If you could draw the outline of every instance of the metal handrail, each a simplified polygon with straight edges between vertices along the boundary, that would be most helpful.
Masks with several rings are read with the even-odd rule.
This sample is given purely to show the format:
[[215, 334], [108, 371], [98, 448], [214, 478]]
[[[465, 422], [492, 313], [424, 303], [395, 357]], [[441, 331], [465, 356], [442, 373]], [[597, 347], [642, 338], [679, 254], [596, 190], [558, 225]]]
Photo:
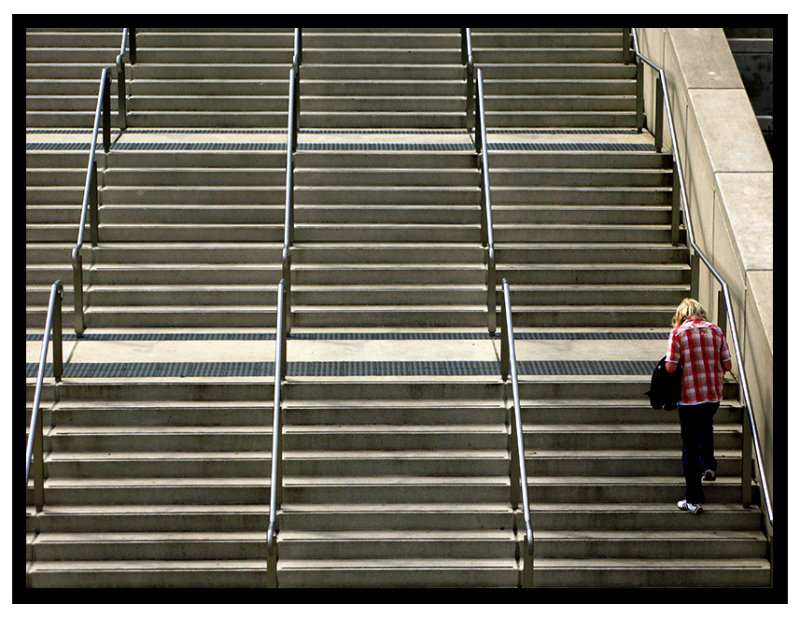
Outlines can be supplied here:
[[26, 486], [30, 479], [31, 463], [33, 458], [34, 480], [34, 499], [36, 511], [40, 512], [43, 508], [44, 503], [43, 444], [43, 424], [39, 418], [40, 403], [46, 362], [51, 334], [53, 339], [53, 359], [52, 368], [55, 381], [60, 382], [63, 374], [62, 311], [63, 287], [61, 280], [56, 280], [51, 287], [45, 326], [30, 422], [26, 453]]
[[97, 138], [101, 114], [103, 118], [103, 149], [106, 154], [110, 148], [110, 82], [109, 69], [105, 67], [102, 71], [91, 141], [88, 164], [83, 196], [77, 242], [72, 251], [73, 275], [73, 289], [75, 312], [75, 331], [78, 336], [82, 335], [86, 326], [83, 311], [83, 283], [82, 260], [80, 253], [83, 244], [87, 210], [90, 215], [90, 239], [92, 247], [97, 247], [99, 222], [98, 202], [97, 167], [95, 155]]
[[[512, 432], [511, 439], [513, 443], [510, 448], [512, 456], [511, 469], [511, 504], [514, 509], [518, 508], [521, 499], [523, 507], [523, 519], [525, 526], [525, 547], [523, 567], [523, 587], [533, 587], [533, 546], [534, 540], [531, 522], [528, 492], [528, 484], [523, 437], [515, 346], [509, 286], [504, 277], [502, 281], [501, 326], [501, 378], [507, 383], [510, 373], [513, 399], [514, 421], [510, 423]], [[514, 475], [515, 459], [519, 470], [519, 476]]]
[[284, 227], [284, 242], [282, 252], [282, 276], [286, 283], [287, 309], [287, 314], [285, 322], [285, 337], [291, 330], [291, 251], [294, 241], [294, 177], [295, 157], [298, 143], [300, 99], [299, 88], [300, 84], [299, 65], [302, 55], [302, 30], [296, 27], [294, 35], [294, 52], [292, 66], [289, 73], [289, 93], [287, 129], [286, 164], [285, 208]]
[[461, 28], [461, 61], [465, 68], [466, 81], [465, 122], [466, 127], [469, 131], [475, 128], [475, 100], [472, 86], [475, 76], [475, 72], [470, 28]]
[[282, 253], [282, 277], [278, 285], [274, 381], [273, 426], [271, 462], [269, 522], [267, 533], [267, 586], [277, 588], [277, 567], [278, 551], [277, 536], [279, 531], [278, 514], [282, 500], [282, 429], [281, 418], [282, 384], [287, 374], [287, 341], [291, 326], [291, 283], [291, 250], [294, 239], [294, 158], [297, 148], [299, 124], [299, 70], [302, 59], [302, 29], [294, 28], [294, 49], [289, 78], [289, 97], [288, 110], [284, 236], [284, 243]]
[[127, 128], [127, 104], [125, 68], [126, 47], [129, 51], [127, 57], [131, 65], [135, 64], [136, 56], [135, 29], [131, 28], [123, 29], [120, 51], [116, 58], [118, 97], [118, 111], [120, 122], [120, 129], [123, 130]]
[[277, 536], [279, 529], [277, 514], [282, 502], [282, 426], [281, 419], [282, 383], [286, 376], [287, 363], [285, 327], [286, 311], [286, 297], [285, 282], [282, 278], [278, 284], [276, 338], [274, 376], [273, 425], [271, 461], [269, 521], [267, 532], [267, 563], [268, 583], [269, 587], [277, 587]]
[[[760, 486], [769, 523], [773, 524], [772, 502], [770, 498], [760, 445], [758, 429], [756, 424], [751, 402], [736, 325], [730, 293], [727, 283], [711, 264], [709, 260], [696, 243], [686, 190], [675, 127], [666, 86], [667, 80], [663, 70], [640, 53], [636, 28], [631, 29], [635, 57], [648, 65], [658, 73], [667, 120], [674, 152], [674, 161], [679, 183], [684, 224], [687, 234], [687, 243], [693, 251], [691, 258], [692, 276], [691, 296], [696, 297], [699, 277], [699, 261], [703, 262], [721, 286], [721, 293], [724, 298], [726, 314], [719, 321], [724, 323], [726, 316], [729, 322], [745, 405], [758, 471], [761, 481]], [[743, 456], [742, 467], [743, 481], [742, 486], [743, 495], [742, 500], [745, 505], [750, 504], [750, 461], [745, 461]], [[656, 113], [662, 113], [659, 107]]]
[[486, 136], [485, 107], [482, 74], [481, 69], [477, 69], [476, 89], [477, 93], [476, 97], [478, 112], [476, 117], [475, 144], [481, 175], [480, 179], [481, 187], [481, 242], [486, 249], [485, 258], [487, 269], [487, 295], [488, 331], [493, 334], [496, 330], [496, 265], [493, 230], [493, 224], [488, 155], [488, 144]]
[[299, 68], [302, 63], [302, 28], [294, 28], [294, 43], [293, 50], [292, 67], [299, 71]]

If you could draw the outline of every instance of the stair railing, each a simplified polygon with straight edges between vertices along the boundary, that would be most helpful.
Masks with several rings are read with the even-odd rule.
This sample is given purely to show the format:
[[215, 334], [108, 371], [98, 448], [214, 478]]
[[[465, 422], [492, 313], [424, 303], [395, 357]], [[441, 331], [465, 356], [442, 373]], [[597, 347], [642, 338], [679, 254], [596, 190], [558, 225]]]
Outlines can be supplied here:
[[281, 416], [282, 386], [287, 370], [287, 339], [285, 335], [286, 329], [285, 323], [288, 315], [287, 298], [285, 281], [281, 279], [278, 285], [277, 306], [276, 341], [275, 351], [273, 417], [271, 461], [269, 521], [267, 532], [267, 585], [272, 588], [277, 588], [277, 535], [279, 530], [278, 513], [282, 503], [282, 421]]
[[89, 215], [91, 247], [96, 247], [99, 239], [99, 212], [98, 205], [99, 201], [97, 175], [96, 149], [98, 133], [102, 115], [102, 135], [104, 152], [108, 153], [110, 146], [110, 93], [111, 89], [109, 69], [105, 67], [102, 71], [90, 146], [90, 150], [83, 196], [77, 242], [72, 251], [73, 275], [74, 313], [75, 331], [78, 336], [82, 335], [86, 327], [83, 309], [83, 280], [82, 257], [80, 253], [83, 244], [86, 220]]
[[492, 211], [488, 155], [488, 143], [486, 137], [485, 108], [483, 82], [481, 69], [477, 69], [476, 90], [476, 96], [478, 112], [476, 116], [475, 145], [480, 170], [481, 208], [481, 242], [485, 249], [486, 279], [487, 283], [486, 292], [486, 298], [488, 318], [488, 331], [493, 334], [496, 330], [496, 265], [494, 244]]
[[302, 60], [302, 30], [295, 27], [292, 66], [289, 75], [289, 95], [288, 110], [284, 239], [282, 255], [282, 277], [278, 285], [275, 361], [274, 374], [273, 425], [271, 460], [269, 521], [267, 533], [267, 586], [273, 588], [277, 588], [277, 565], [278, 555], [277, 536], [279, 531], [278, 514], [282, 500], [282, 424], [281, 419], [282, 385], [287, 373], [287, 341], [291, 326], [291, 304], [290, 300], [291, 288], [291, 250], [294, 239], [294, 159], [297, 148], [299, 125], [299, 71]]
[[43, 429], [43, 423], [40, 418], [40, 405], [46, 361], [51, 335], [53, 340], [52, 367], [55, 381], [60, 383], [63, 373], [62, 314], [63, 287], [61, 280], [56, 280], [51, 287], [48, 306], [32, 409], [26, 451], [26, 488], [30, 478], [31, 464], [33, 460], [34, 500], [36, 511], [41, 512], [44, 505]]
[[533, 587], [533, 546], [534, 540], [531, 522], [528, 492], [528, 483], [523, 438], [523, 430], [521, 417], [517, 367], [509, 286], [504, 277], [502, 283], [501, 316], [501, 351], [500, 362], [501, 376], [507, 388], [510, 374], [513, 400], [513, 422], [510, 422], [511, 430], [511, 468], [510, 472], [511, 486], [511, 506], [515, 511], [522, 500], [523, 520], [525, 527], [525, 545], [523, 555], [523, 588]]
[[466, 82], [465, 123], [467, 130], [471, 130], [475, 128], [475, 103], [473, 87], [475, 76], [475, 70], [473, 56], [470, 28], [461, 28], [461, 61], [465, 68]]
[[[746, 411], [743, 415], [743, 435], [750, 439], [743, 439], [743, 446], [741, 476], [742, 502], [744, 506], [748, 506], [752, 499], [751, 448], [755, 455], [759, 483], [769, 527], [770, 547], [772, 547], [773, 510], [761, 451], [759, 434], [752, 407], [749, 387], [747, 381], [730, 292], [728, 285], [696, 243], [683, 172], [672, 112], [666, 87], [667, 81], [663, 70], [641, 54], [635, 27], [631, 31], [638, 76], [642, 69], [643, 62], [657, 72], [656, 91], [658, 95], [656, 102], [656, 117], [666, 115], [674, 152], [673, 158], [681, 197], [677, 201], [681, 210], [687, 235], [687, 243], [690, 248], [691, 282], [691, 296], [696, 298], [699, 287], [699, 267], [701, 260], [722, 288], [718, 293], [718, 325], [725, 331], [726, 322], [730, 321], [730, 330]], [[673, 242], [676, 242], [676, 224], [677, 216], [673, 210]], [[663, 120], [656, 123], [656, 132], [663, 131]], [[642, 88], [637, 86], [637, 98], [643, 101]]]
[[122, 35], [122, 40], [119, 53], [116, 58], [118, 101], [118, 110], [120, 125], [120, 129], [123, 130], [127, 128], [127, 95], [126, 91], [127, 85], [125, 71], [126, 47], [128, 50], [127, 58], [132, 66], [136, 61], [136, 33], [135, 28], [124, 28]]
[[295, 157], [298, 143], [300, 98], [299, 89], [299, 71], [302, 55], [302, 32], [300, 28], [296, 28], [294, 32], [294, 50], [292, 64], [289, 74], [289, 91], [286, 159], [286, 183], [284, 233], [284, 243], [282, 253], [282, 277], [286, 284], [286, 310], [285, 331], [282, 336], [288, 336], [291, 329], [291, 251], [294, 241], [294, 179]]

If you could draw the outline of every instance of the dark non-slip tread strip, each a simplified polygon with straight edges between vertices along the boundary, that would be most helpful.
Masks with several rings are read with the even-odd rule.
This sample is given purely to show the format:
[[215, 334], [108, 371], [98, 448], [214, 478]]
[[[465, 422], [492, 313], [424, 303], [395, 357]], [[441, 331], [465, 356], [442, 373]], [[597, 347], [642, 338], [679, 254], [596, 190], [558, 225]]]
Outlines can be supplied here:
[[[342, 129], [308, 128], [298, 130], [299, 134], [419, 134], [423, 135], [436, 134], [462, 134], [473, 133], [463, 129], [416, 129], [364, 128]], [[162, 128], [129, 128], [124, 131], [131, 134], [202, 134], [206, 133], [237, 134], [285, 134], [288, 130], [276, 128], [221, 128], [217, 129], [195, 128], [176, 129]], [[512, 128], [508, 129], [498, 128], [488, 128], [486, 133], [531, 134], [637, 134], [637, 129], [572, 129], [568, 128], [560, 129]], [[35, 128], [26, 130], [26, 134], [67, 134], [76, 133], [80, 134], [91, 133], [93, 129], [73, 128]], [[120, 133], [120, 129], [112, 129], [112, 133]]]
[[[287, 376], [319, 377], [366, 376], [486, 376], [499, 375], [499, 363], [495, 361], [308, 361], [288, 362]], [[261, 377], [274, 375], [274, 363], [270, 361], [257, 362], [151, 362], [65, 363], [63, 374], [64, 378], [82, 378], [219, 377]], [[627, 375], [649, 376], [656, 361], [549, 361], [517, 361], [519, 375], [584, 376], [606, 375], [611, 376]], [[38, 372], [38, 363], [27, 363], [26, 378], [35, 378]], [[45, 367], [45, 376], [52, 377], [52, 365], [48, 362]]]
[[[275, 341], [275, 333], [214, 333], [168, 332], [164, 333], [88, 333], [79, 338], [73, 333], [65, 333], [63, 337], [65, 341], [187, 341], [207, 340], [230, 341]], [[315, 340], [319, 341], [342, 340], [348, 341], [359, 340], [479, 340], [499, 338], [499, 331], [493, 337], [487, 332], [321, 332], [317, 333], [294, 333], [290, 335], [290, 340]], [[514, 337], [516, 341], [533, 340], [667, 340], [668, 332], [632, 332], [516, 332]], [[44, 335], [37, 333], [26, 333], [26, 341], [41, 341]]]
[[[156, 143], [130, 142], [113, 144], [109, 152], [123, 151], [285, 151], [285, 144], [275, 142], [253, 143], [217, 143], [213, 142], [193, 143], [174, 142]], [[443, 143], [394, 143], [310, 143], [297, 145], [299, 151], [452, 151], [475, 152], [473, 144]], [[516, 151], [590, 151], [655, 152], [654, 145], [635, 143], [551, 143], [489, 142], [489, 149], [495, 151], [507, 150]], [[90, 143], [61, 143], [26, 143], [26, 151], [90, 151]]]

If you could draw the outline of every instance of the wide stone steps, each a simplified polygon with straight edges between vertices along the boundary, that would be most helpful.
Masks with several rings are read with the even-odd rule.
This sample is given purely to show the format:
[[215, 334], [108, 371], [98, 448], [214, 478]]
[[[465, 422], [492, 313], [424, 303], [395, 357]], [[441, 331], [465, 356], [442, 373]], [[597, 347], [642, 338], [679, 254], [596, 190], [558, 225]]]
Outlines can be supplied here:
[[262, 96], [280, 97], [285, 107], [289, 89], [288, 70], [285, 74], [277, 78], [243, 79], [205, 79], [201, 76], [194, 79], [186, 78], [166, 80], [137, 78], [134, 96], [131, 100], [131, 104], [144, 104], [148, 97], [219, 96], [231, 95], [236, 96], [251, 95], [262, 92]]
[[[584, 243], [595, 244], [605, 242], [621, 244], [644, 244], [661, 243], [666, 244], [671, 241], [671, 229], [669, 224], [658, 225], [634, 224], [623, 225], [603, 224], [560, 225], [551, 223], [533, 224], [504, 224], [494, 224], [494, 237], [496, 243], [522, 243], [528, 241], [536, 244], [549, 242], [562, 244], [569, 243], [577, 245]], [[685, 231], [681, 229], [679, 241], [685, 239]]]
[[[33, 128], [71, 128], [76, 127], [81, 128], [93, 126], [95, 114], [95, 109], [88, 109], [81, 111], [38, 111], [34, 110], [26, 111], [26, 127]], [[119, 116], [114, 112], [111, 116], [110, 122], [112, 130], [119, 128]]]
[[[197, 529], [219, 532], [234, 530], [264, 531], [268, 522], [268, 504], [236, 505], [146, 505], [123, 504], [119, 505], [52, 506], [34, 518], [34, 507], [28, 507], [26, 525], [32, 531], [34, 520], [42, 532], [73, 532], [77, 533], [150, 531], [154, 532], [181, 531]], [[345, 525], [347, 530], [393, 529], [422, 530], [498, 529], [511, 526], [514, 519], [521, 520], [521, 514], [513, 512], [506, 502], [494, 504], [476, 505], [457, 503], [391, 505], [379, 504], [351, 505], [302, 504], [285, 505], [282, 514], [285, 529], [330, 530], [332, 525]], [[530, 504], [532, 525], [537, 532], [553, 530], [591, 530], [600, 522], [599, 530], [613, 531], [654, 530], [687, 532], [692, 531], [749, 531], [758, 529], [760, 518], [759, 509], [733, 504], [705, 504], [702, 516], [689, 518], [672, 504], [621, 503], [609, 504]], [[331, 519], [331, 512], [346, 513], [346, 517]]]
[[625, 112], [635, 111], [635, 97], [628, 95], [597, 95], [589, 97], [579, 94], [534, 94], [504, 95], [486, 93], [485, 97], [486, 113], [498, 112], [553, 111], [579, 112], [583, 111], [602, 112], [614, 111], [618, 112], [627, 111]]
[[492, 32], [485, 28], [474, 28], [472, 32], [472, 42], [474, 48], [537, 48], [542, 47], [565, 48], [587, 48], [591, 47], [608, 48], [622, 46], [622, 34], [620, 30], [605, 32], [587, 32], [539, 31], [496, 32]]
[[395, 111], [380, 111], [367, 114], [355, 112], [306, 112], [301, 109], [300, 116], [300, 126], [311, 128], [343, 128], [366, 129], [401, 128], [425, 129], [446, 128], [462, 128], [464, 121], [464, 111], [455, 112]]
[[486, 121], [487, 127], [513, 128], [524, 127], [547, 128], [628, 128], [635, 127], [635, 112], [595, 111], [562, 111], [536, 111], [486, 110]]
[[[71, 478], [47, 479], [44, 486], [48, 504], [53, 506], [68, 505], [116, 505], [139, 504], [143, 505], [216, 504], [269, 504], [269, 477], [263, 473], [255, 477], [236, 478], [229, 476], [222, 478], [204, 477], [190, 478], [186, 477], [168, 478]], [[32, 504], [32, 483], [28, 488], [28, 504]]]
[[581, 586], [604, 587], [722, 587], [769, 586], [769, 562], [763, 558], [743, 558], [739, 559], [721, 558], [692, 557], [687, 559], [642, 558], [598, 559], [540, 559], [534, 565], [534, 586], [573, 587]]
[[348, 97], [391, 96], [406, 96], [410, 93], [424, 93], [429, 96], [436, 97], [456, 97], [465, 105], [465, 84], [463, 79], [441, 79], [437, 80], [427, 79], [360, 79], [356, 78], [346, 79], [338, 75], [331, 75], [326, 78], [314, 79], [307, 78], [306, 67], [303, 67], [301, 86], [301, 107], [306, 107], [306, 101], [312, 101], [321, 97], [340, 97], [344, 99]]
[[137, 30], [137, 45], [142, 49], [162, 48], [181, 49], [187, 48], [220, 50], [223, 54], [228, 48], [239, 49], [250, 48], [259, 50], [273, 48], [283, 49], [292, 47], [294, 38], [293, 29], [289, 28], [260, 32], [248, 32], [238, 29], [227, 31], [207, 31], [203, 32], [178, 29], [158, 32], [149, 28]]
[[321, 307], [294, 306], [293, 313], [294, 324], [303, 327], [333, 327], [342, 328], [357, 324], [363, 327], [412, 327], [417, 328], [440, 327], [478, 327], [486, 323], [485, 307], [478, 305], [429, 304], [405, 307], [391, 304], [384, 305], [332, 305]]
[[[201, 111], [131, 111], [128, 115], [128, 123], [129, 127], [172, 128], [261, 128], [265, 127], [278, 128], [286, 125], [286, 112], [282, 111], [268, 112], [252, 111], [218, 112], [205, 110]], [[193, 97], [187, 97], [187, 102], [191, 104]]]
[[[136, 224], [102, 224], [102, 214], [99, 232], [102, 242], [114, 243], [135, 242], [150, 243], [154, 242], [171, 243], [206, 243], [217, 244], [223, 239], [232, 243], [282, 242], [283, 236], [283, 223], [261, 224], [195, 224], [187, 223], [165, 224], [150, 223]], [[28, 226], [26, 230], [26, 241], [35, 243], [49, 240], [63, 243], [77, 240], [77, 224], [38, 224], [34, 227]]]
[[[96, 108], [98, 92], [82, 95], [71, 93], [66, 94], [26, 95], [26, 109], [28, 117], [32, 117], [32, 112], [79, 112], [90, 114], [87, 127], [92, 128]], [[118, 99], [113, 95], [110, 100], [110, 107], [112, 115], [116, 115]], [[96, 85], [96, 90], [99, 90], [99, 75]]]
[[234, 95], [230, 94], [220, 94], [192, 93], [177, 97], [174, 93], [156, 95], [138, 96], [132, 99], [129, 107], [131, 112], [142, 114], [149, 112], [165, 113], [170, 112], [196, 112], [200, 113], [223, 112], [284, 112], [286, 105], [286, 93], [279, 93], [267, 92], [262, 87], [253, 89], [247, 94]]
[[[639, 263], [680, 264], [688, 263], [688, 253], [685, 247], [675, 247], [661, 243], [626, 243], [622, 246], [610, 242], [562, 244], [556, 243], [496, 243], [495, 250], [498, 264], [550, 264], [582, 262], [599, 264], [606, 263], [620, 263], [635, 261]], [[520, 285], [515, 285], [514, 290], [518, 289]]]
[[190, 63], [194, 65], [227, 63], [236, 64], [254, 64], [258, 65], [269, 64], [285, 64], [287, 68], [291, 65], [292, 45], [291, 37], [287, 37], [285, 45], [272, 48], [265, 47], [245, 48], [200, 46], [196, 47], [183, 46], [179, 47], [171, 46], [157, 47], [143, 44], [138, 48], [136, 66], [150, 64], [163, 64], [168, 65]]
[[93, 30], [89, 28], [39, 29], [26, 28], [25, 41], [26, 48], [61, 46], [68, 49], [81, 47], [98, 48], [111, 48], [115, 46], [119, 47], [121, 42], [122, 28], [117, 29], [107, 28]]
[[[254, 446], [242, 444], [234, 447], [229, 451], [189, 451], [185, 450], [157, 451], [123, 451], [116, 449], [112, 452], [86, 451], [65, 451], [58, 454], [52, 453], [45, 459], [45, 473], [48, 477], [127, 478], [131, 477], [148, 478], [174, 477], [179, 475], [184, 477], [223, 478], [231, 476], [248, 478], [266, 474], [271, 466], [270, 450], [251, 450]], [[176, 441], [175, 450], [182, 444]]]
[[201, 427], [251, 426], [258, 421], [271, 428], [272, 408], [271, 402], [265, 402], [263, 398], [251, 401], [177, 401], [169, 399], [160, 400], [95, 402], [90, 400], [71, 400], [58, 402], [53, 409], [54, 424], [59, 426], [82, 427], [100, 426], [111, 427], [141, 427], [164, 426], [179, 428], [184, 426]]
[[121, 426], [101, 427], [54, 427], [47, 435], [46, 439], [52, 451], [60, 453], [79, 452], [94, 450], [106, 452], [137, 452], [152, 451], [161, 452], [168, 449], [178, 452], [185, 451], [200, 452], [265, 450], [270, 447], [272, 439], [270, 424], [271, 419], [263, 418], [263, 425], [246, 427], [229, 426], [219, 427], [200, 427], [184, 426], [177, 428], [166, 426], [127, 427]]
[[288, 78], [291, 65], [291, 60], [290, 56], [283, 60], [272, 62], [247, 62], [243, 61], [231, 62], [223, 60], [215, 62], [210, 61], [200, 64], [196, 64], [189, 61], [181, 62], [142, 63], [139, 58], [131, 71], [137, 85], [140, 80], [165, 80], [169, 81], [176, 80], [210, 79], [217, 80], [223, 79], [236, 80], [284, 80], [288, 84]]
[[226, 303], [215, 305], [206, 305], [199, 308], [194, 304], [184, 305], [150, 305], [145, 308], [136, 306], [124, 307], [90, 307], [86, 312], [87, 323], [93, 328], [124, 328], [132, 324], [142, 327], [175, 328], [206, 327], [266, 328], [274, 324], [276, 317], [276, 306], [263, 304], [242, 306], [231, 306]]
[[601, 95], [610, 96], [632, 95], [635, 87], [633, 81], [629, 79], [582, 79], [565, 77], [549, 79], [522, 78], [518, 79], [497, 79], [486, 77], [491, 74], [488, 68], [484, 71], [484, 88], [486, 97], [492, 97], [502, 95], [528, 95], [532, 92], [542, 95], [565, 95], [569, 96], [586, 95], [596, 96]]

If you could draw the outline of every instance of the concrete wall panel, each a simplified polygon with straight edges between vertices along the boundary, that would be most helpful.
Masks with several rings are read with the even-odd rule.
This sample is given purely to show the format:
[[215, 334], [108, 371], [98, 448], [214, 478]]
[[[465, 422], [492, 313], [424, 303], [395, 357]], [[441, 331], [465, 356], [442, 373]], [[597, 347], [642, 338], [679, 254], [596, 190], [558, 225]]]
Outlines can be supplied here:
[[691, 89], [689, 93], [689, 103], [696, 119], [708, 152], [708, 157], [715, 172], [773, 172], [772, 158], [767, 150], [760, 130], [744, 89], [731, 90]]
[[716, 178], [717, 190], [720, 196], [720, 201], [728, 206], [719, 212], [725, 220], [737, 247], [737, 255], [744, 269], [748, 270], [773, 270], [773, 243], [774, 233], [772, 217], [773, 213], [773, 175], [769, 173], [717, 173]]
[[678, 59], [686, 88], [691, 89], [745, 89], [723, 30], [719, 28], [669, 28], [668, 32]]
[[[744, 361], [746, 368], [754, 414], [758, 429], [761, 448], [764, 455], [764, 465], [769, 488], [773, 487], [773, 467], [772, 446], [774, 442], [774, 416], [780, 415], [785, 419], [788, 410], [773, 410], [773, 378], [772, 316], [771, 305], [773, 282], [772, 273], [768, 271], [748, 273], [748, 290], [746, 302], [746, 331]], [[769, 315], [764, 315], [766, 309], [765, 305], [769, 305]]]
[[714, 173], [707, 155], [707, 151], [704, 138], [692, 109], [690, 109], [687, 121], [685, 154], [686, 165], [684, 169], [687, 195], [689, 202], [689, 208], [695, 241], [704, 253], [709, 254], [713, 241], [714, 191], [715, 190]]

